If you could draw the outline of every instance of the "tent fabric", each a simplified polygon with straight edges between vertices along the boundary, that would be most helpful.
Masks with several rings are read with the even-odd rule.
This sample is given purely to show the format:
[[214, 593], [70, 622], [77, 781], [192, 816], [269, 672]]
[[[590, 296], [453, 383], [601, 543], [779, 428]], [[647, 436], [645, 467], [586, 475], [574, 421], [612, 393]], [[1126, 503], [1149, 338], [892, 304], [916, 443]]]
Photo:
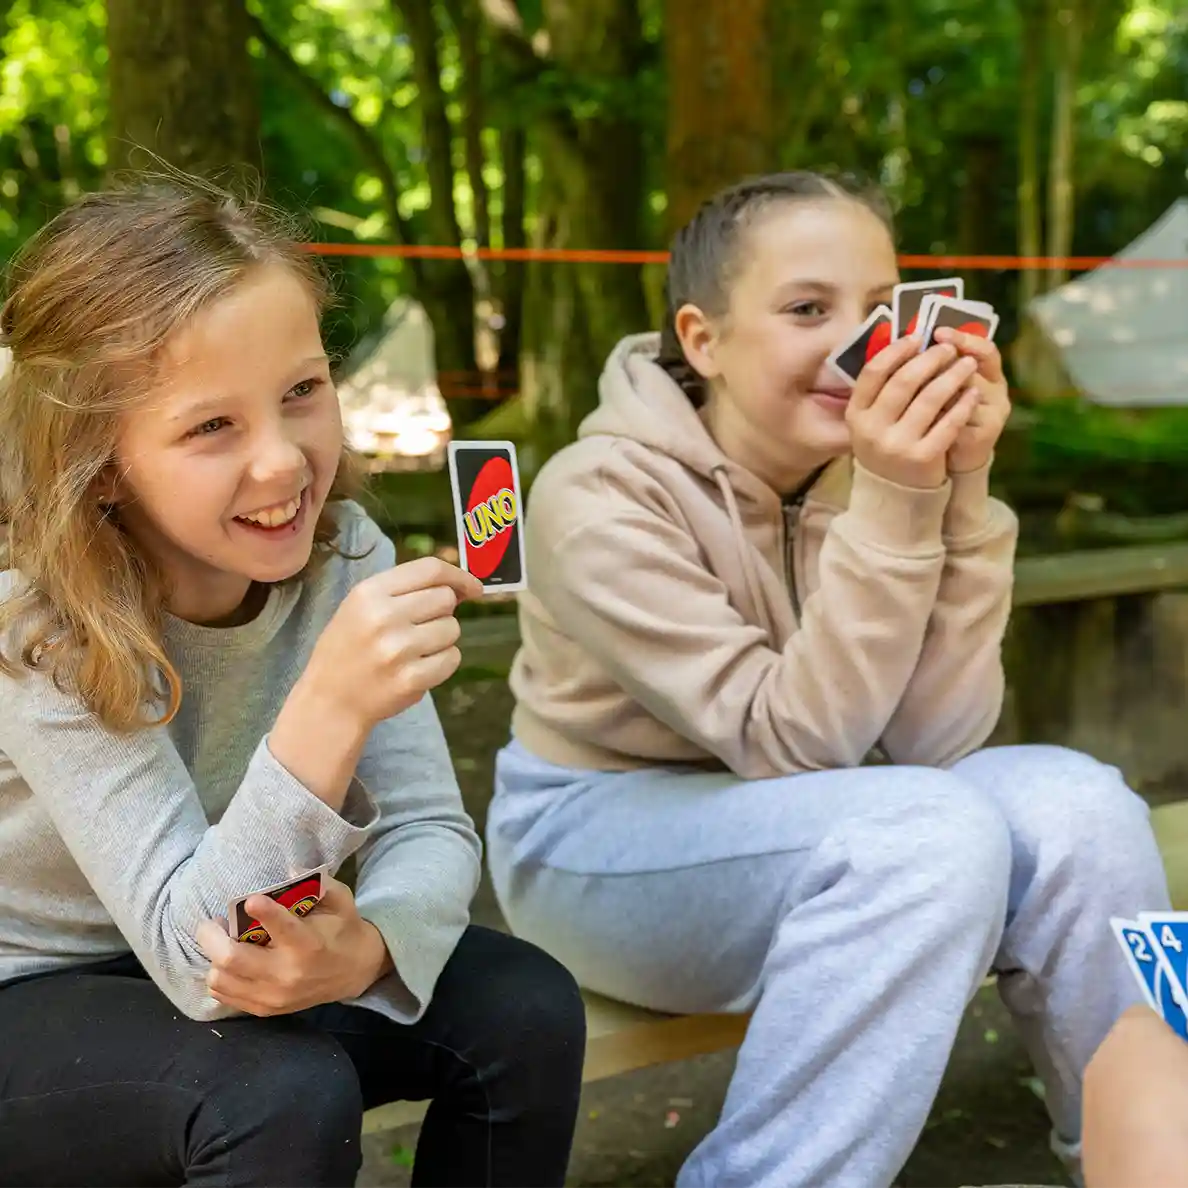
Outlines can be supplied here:
[[399, 458], [441, 461], [451, 434], [451, 418], [437, 383], [433, 328], [424, 308], [411, 298], [401, 297], [389, 309], [382, 338], [360, 366], [337, 385], [347, 439], [359, 453], [396, 462]]
[[1188, 405], [1188, 197], [1179, 199], [1150, 228], [1112, 258], [1119, 261], [1168, 261], [1168, 267], [1147, 265], [1120, 268], [1108, 263], [1032, 301], [1027, 310], [1057, 354], [1069, 378], [1084, 397], [1095, 404], [1134, 408]]

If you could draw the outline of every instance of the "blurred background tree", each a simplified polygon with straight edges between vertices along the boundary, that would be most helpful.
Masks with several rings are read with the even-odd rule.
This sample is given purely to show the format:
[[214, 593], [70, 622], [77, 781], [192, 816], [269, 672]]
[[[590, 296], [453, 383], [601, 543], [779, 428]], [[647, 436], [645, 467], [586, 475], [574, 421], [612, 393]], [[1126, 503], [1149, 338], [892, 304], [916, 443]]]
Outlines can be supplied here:
[[[386, 313], [401, 294], [421, 302], [433, 323], [439, 380], [457, 427], [480, 419], [531, 439], [543, 453], [567, 439], [596, 399], [597, 373], [618, 336], [657, 324], [662, 267], [653, 264], [482, 259], [469, 249], [659, 249], [704, 196], [742, 174], [783, 166], [855, 169], [880, 181], [893, 201], [902, 251], [925, 254], [1109, 255], [1128, 243], [1188, 190], [1188, 12], [1181, 0], [708, 0], [693, 5], [673, 0], [203, 0], [0, 0], [0, 261], [56, 210], [122, 168], [163, 160], [199, 172], [261, 168], [271, 198], [307, 215], [314, 239], [335, 244], [467, 248], [465, 258], [333, 257], [342, 299], [327, 328], [332, 349], [345, 358], [362, 358], [384, 331]], [[1182, 460], [1188, 452], [1188, 423], [1178, 411], [1156, 414], [1158, 433], [1131, 416], [1100, 409], [1048, 411], [1041, 402], [1034, 416], [1050, 428], [1044, 440], [1105, 442], [1141, 440], [1144, 459], [1162, 449]], [[967, 273], [972, 295], [995, 302], [1003, 318], [1000, 337], [1018, 363], [1033, 346], [1018, 314], [1031, 298], [1066, 279], [1057, 271], [1005, 269]], [[1040, 401], [1066, 383], [1055, 373], [1019, 398]]]

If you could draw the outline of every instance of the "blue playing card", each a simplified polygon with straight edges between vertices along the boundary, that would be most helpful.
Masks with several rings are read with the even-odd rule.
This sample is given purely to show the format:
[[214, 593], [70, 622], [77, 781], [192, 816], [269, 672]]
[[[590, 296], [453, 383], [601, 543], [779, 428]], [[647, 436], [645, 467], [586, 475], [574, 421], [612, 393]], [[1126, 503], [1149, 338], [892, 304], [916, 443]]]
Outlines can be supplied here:
[[1171, 1029], [1188, 1042], [1188, 1017], [1180, 1000], [1180, 994], [1169, 971], [1170, 964], [1155, 935], [1136, 922], [1119, 918], [1111, 918], [1110, 925], [1124, 951], [1129, 966], [1139, 985], [1148, 1006], [1160, 1015]]
[[1119, 918], [1110, 918], [1110, 925], [1126, 955], [1129, 966], [1139, 985], [1148, 1006], [1162, 1015], [1156, 992], [1161, 970], [1160, 964], [1153, 948], [1150, 935], [1137, 922]]
[[1171, 982], [1172, 991], [1182, 1006], [1188, 1006], [1188, 913], [1162, 911], [1139, 913], [1138, 921], [1155, 943], [1158, 951], [1156, 956]]

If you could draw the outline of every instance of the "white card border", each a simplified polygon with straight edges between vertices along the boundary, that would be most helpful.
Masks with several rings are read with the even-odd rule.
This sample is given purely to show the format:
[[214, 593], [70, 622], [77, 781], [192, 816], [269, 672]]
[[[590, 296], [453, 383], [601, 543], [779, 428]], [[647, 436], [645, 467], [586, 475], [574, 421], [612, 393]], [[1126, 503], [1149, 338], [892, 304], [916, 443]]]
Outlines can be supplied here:
[[460, 568], [469, 573], [466, 561], [466, 540], [463, 522], [462, 498], [459, 488], [456, 457], [459, 452], [469, 449], [507, 450], [517, 496], [518, 551], [520, 560], [521, 580], [517, 583], [483, 584], [484, 594], [517, 593], [527, 589], [526, 545], [525, 536], [525, 502], [515, 443], [504, 440], [468, 439], [452, 439], [447, 445], [447, 460], [454, 512]]
[[826, 364], [836, 375], [840, 377], [852, 388], [856, 385], [856, 381], [847, 374], [837, 363], [837, 359], [857, 341], [880, 316], [891, 316], [890, 306], [881, 304], [874, 309], [857, 329], [838, 347], [827, 357]]
[[913, 292], [922, 289], [950, 286], [957, 288], [957, 300], [964, 299], [964, 278], [960, 276], [912, 282], [901, 282], [895, 286], [892, 296], [892, 342], [896, 341], [905, 336], [899, 333], [899, 310], [902, 293]]

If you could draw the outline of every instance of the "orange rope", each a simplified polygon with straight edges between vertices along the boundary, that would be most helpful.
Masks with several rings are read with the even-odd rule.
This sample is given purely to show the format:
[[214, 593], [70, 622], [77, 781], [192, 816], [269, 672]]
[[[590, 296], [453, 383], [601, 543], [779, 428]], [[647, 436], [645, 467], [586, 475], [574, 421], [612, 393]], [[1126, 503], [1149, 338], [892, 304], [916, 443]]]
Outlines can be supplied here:
[[[441, 245], [410, 245], [347, 243], [313, 243], [305, 245], [306, 249], [319, 255], [378, 258], [463, 259], [469, 257], [493, 260], [629, 264], [666, 263], [669, 257], [668, 251], [648, 250], [506, 248], [464, 248]], [[1105, 256], [1033, 257], [998, 255], [955, 255], [901, 254], [897, 260], [903, 268], [943, 270], [1054, 270], [1083, 271], [1100, 267], [1135, 268], [1140, 269], [1188, 267], [1188, 260], [1126, 259]]]

